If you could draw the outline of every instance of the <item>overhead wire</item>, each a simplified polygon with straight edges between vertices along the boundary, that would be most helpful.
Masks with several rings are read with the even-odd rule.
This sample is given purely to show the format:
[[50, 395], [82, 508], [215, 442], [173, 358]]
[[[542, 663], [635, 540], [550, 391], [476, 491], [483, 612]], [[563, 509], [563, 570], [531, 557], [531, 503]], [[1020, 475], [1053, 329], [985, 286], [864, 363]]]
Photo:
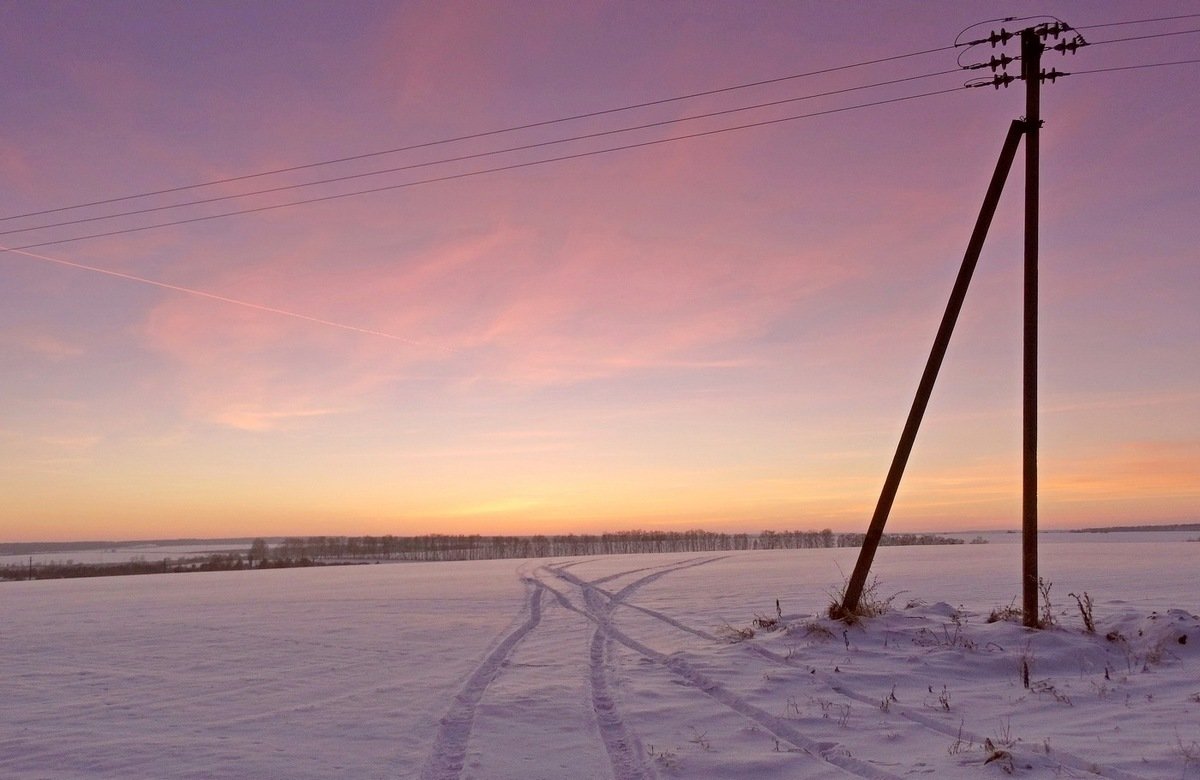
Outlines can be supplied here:
[[[14, 247], [0, 246], [0, 251], [22, 255], [33, 259], [252, 309], [349, 331], [386, 338], [415, 346], [431, 348], [446, 352], [453, 350], [378, 330], [326, 319], [189, 287], [159, 281], [145, 277], [29, 251], [39, 247], [113, 235], [143, 231], [171, 225], [202, 221], [244, 213], [251, 213], [362, 194], [344, 193], [301, 201], [200, 217], [85, 236]], [[467, 177], [566, 160], [706, 136], [828, 114], [917, 99], [960, 90], [956, 88], [941, 90], [859, 104], [690, 134], [539, 160], [373, 189], [379, 191]], [[835, 91], [827, 94], [832, 94], [956, 72], [945, 71], [937, 73]], [[794, 102], [801, 97], [764, 105]], [[733, 113], [729, 110], [713, 114]]]
[[[1017, 17], [1003, 17], [973, 24], [961, 30], [952, 45], [926, 49], [793, 74], [748, 82], [571, 115], [386, 149], [199, 182], [185, 185], [142, 192], [0, 217], [0, 222], [161, 195], [292, 172], [432, 147], [628, 111], [826, 74], [961, 48], [971, 49], [978, 42], [964, 43], [958, 40], [970, 29], [996, 22], [1022, 21], [1034, 19], [1058, 19], [1050, 14]], [[251, 192], [125, 212], [116, 214], [11, 231], [0, 231], [0, 235], [99, 220], [217, 201], [355, 178], [408, 169], [409, 165], [377, 172], [370, 172]], [[1193, 18], [1200, 18], [1198, 13], [1077, 26], [1076, 29], [1090, 29]], [[1095, 44], [1113, 43], [1185, 34], [1200, 30], [1186, 30], [1100, 41]], [[771, 103], [694, 117], [711, 116], [786, 102]], [[547, 143], [563, 143], [567, 139]], [[514, 147], [514, 151], [529, 147]], [[688, 117], [674, 121], [688, 121]], [[460, 159], [471, 159], [472, 154]], [[614, 131], [623, 132], [639, 128]], [[501, 151], [483, 154], [497, 154]]]
[[1069, 75], [1075, 75], [1130, 70], [1145, 69], [1168, 66], [1200, 63], [1200, 58], [1193, 59], [1154, 63], [1091, 69], [1083, 70], [1072, 70]]
[[[1002, 17], [972, 24], [960, 31], [952, 45], [931, 48], [772, 78], [764, 79], [571, 115], [392, 148], [193, 183], [0, 217], [0, 221], [5, 221], [154, 196], [325, 166], [486, 137], [648, 107], [820, 75], [972, 46], [959, 40], [968, 30], [991, 23], [1043, 19], [1059, 19], [1051, 15], [1031, 15], [1018, 17]], [[1194, 13], [1073, 26], [1074, 29], [1092, 29], [1195, 18], [1200, 18], [1200, 13]], [[1188, 30], [1102, 41], [1096, 43], [1111, 43], [1190, 33], [1197, 30]]]
[[997, 23], [1006, 23], [1016, 21], [1026, 21], [1034, 19], [1051, 19], [1061, 22], [1061, 20], [1054, 16], [1041, 14], [1043, 15], [1032, 15], [1017, 17], [1002, 17], [974, 23], [963, 28], [956, 36], [954, 40], [954, 48], [971, 47], [987, 41], [965, 42], [959, 41], [967, 31], [975, 28]]
[[[129, 274], [31, 252], [33, 248], [155, 229], [411, 187], [471, 177], [669, 143], [893, 103], [915, 100], [962, 90], [960, 86], [734, 126], [430, 178], [385, 186], [178, 220], [13, 247], [0, 246], [0, 252], [11, 252], [44, 261], [346, 330], [378, 336], [419, 346], [431, 346], [386, 332], [346, 324]], [[833, 67], [568, 116], [404, 146], [139, 193], [2, 217], [0, 221], [37, 216], [173, 193], [465, 141], [627, 111], [861, 67], [970, 46], [955, 42], [955, 44]], [[127, 216], [335, 182], [564, 143], [744, 111], [951, 73], [956, 71], [940, 72], [652, 123], [405, 166], [256, 191], [3, 232], [2, 235]], [[1072, 71], [1076, 75], [1200, 63], [1198, 59]], [[1080, 26], [1075, 29], [1092, 29], [1200, 17], [1200, 13]], [[1153, 39], [1199, 32], [1200, 30], [1184, 30], [1099, 41], [1091, 45]]]
[[296, 206], [330, 201], [367, 194], [390, 191], [455, 180], [628, 150], [705, 137], [753, 128], [763, 127], [803, 119], [840, 113], [877, 106], [926, 98], [963, 90], [962, 85], [951, 88], [880, 100], [704, 131], [529, 161], [372, 188], [207, 215], [28, 244], [13, 249], [22, 250], [139, 232], [167, 227], [201, 222], [233, 216], [263, 212]]
[[1190, 34], [1200, 33], [1200, 27], [1193, 29], [1183, 30], [1136, 36], [1134, 36], [1089, 42], [1088, 46], [1094, 46], [1107, 44], [1159, 38]]
[[[119, 235], [285, 208], [472, 177], [719, 134], [729, 132], [954, 92], [961, 86], [895, 98], [858, 104], [728, 127], [617, 146], [394, 184], [182, 219], [27, 244], [15, 249], [27, 249]], [[426, 167], [628, 132], [859, 90], [953, 73], [947, 70], [809, 95], [644, 124], [512, 147], [315, 181], [137, 210], [0, 232], [4, 235], [136, 215], [221, 201]], [[1080, 74], [1108, 72], [1190, 64], [1195, 60], [1181, 60], [1166, 62], [1071, 71]], [[1200, 29], [1110, 40], [1101, 43], [1112, 43], [1200, 31]]]
[[371, 177], [540, 148], [567, 143], [610, 136], [793, 103], [958, 73], [958, 68], [940, 71], [760, 103], [636, 125], [600, 131], [428, 161], [298, 183], [155, 206], [32, 226], [0, 231], [0, 236], [121, 218], [273, 193]]
[[1089, 25], [1077, 25], [1073, 27], [1076, 29], [1095, 29], [1107, 27], [1120, 26], [1147, 23], [1195, 18], [1200, 18], [1200, 13], [1194, 13], [1192, 14], [1187, 14], [1132, 20], [1104, 23]]
[[952, 45], [927, 49], [820, 69], [652, 100], [501, 128], [325, 160], [160, 189], [0, 217], [1, 221], [41, 215], [184, 191], [188, 190], [348, 162], [493, 136], [573, 121], [597, 117], [778, 83], [832, 73], [950, 50], [957, 47]]

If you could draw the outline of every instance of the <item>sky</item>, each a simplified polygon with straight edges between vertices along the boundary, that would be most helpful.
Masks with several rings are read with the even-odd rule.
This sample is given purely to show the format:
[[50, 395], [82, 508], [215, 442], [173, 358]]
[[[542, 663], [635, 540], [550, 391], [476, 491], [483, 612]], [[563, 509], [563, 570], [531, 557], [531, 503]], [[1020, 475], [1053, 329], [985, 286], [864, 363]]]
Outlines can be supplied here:
[[[1035, 11], [1060, 16], [1096, 45], [1043, 63], [1070, 72], [1200, 58], [1200, 17], [1134, 25], [1088, 26], [1198, 12], [1193, 2], [998, 3], [958, 2], [422, 2], [170, 3], [0, 2], [0, 246], [0, 276], [0, 541], [338, 534], [561, 533], [646, 528], [866, 530], [1009, 122], [1024, 115], [1024, 87], [962, 89], [993, 49], [943, 46], [1040, 21], [994, 22]], [[1200, 521], [1200, 110], [1200, 63], [1070, 75], [1042, 88], [1039, 421], [1039, 515], [1042, 528]], [[1020, 527], [1023, 147], [1014, 165], [888, 524], [896, 532]], [[388, 154], [380, 152], [933, 49], [919, 56]], [[945, 90], [940, 94], [478, 175], [474, 172]], [[349, 157], [356, 160], [34, 216], [19, 215]], [[78, 240], [73, 238], [315, 198], [324, 201]], [[786, 99], [781, 105], [623, 132], [627, 128]], [[238, 198], [229, 196], [349, 175], [359, 178]], [[918, 76], [903, 83], [811, 96]], [[598, 132], [606, 135], [502, 152]]]

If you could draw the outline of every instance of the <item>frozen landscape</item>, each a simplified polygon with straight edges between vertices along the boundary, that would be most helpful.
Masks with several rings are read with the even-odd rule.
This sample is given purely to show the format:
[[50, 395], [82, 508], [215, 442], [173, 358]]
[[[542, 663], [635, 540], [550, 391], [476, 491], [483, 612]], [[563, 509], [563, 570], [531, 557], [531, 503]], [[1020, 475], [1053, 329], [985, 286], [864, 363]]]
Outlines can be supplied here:
[[[7, 778], [520, 778], [762, 778], [1027, 777], [1200, 778], [1200, 621], [1196, 593], [1199, 547], [1182, 534], [1049, 535], [1040, 552], [1056, 626], [1039, 632], [987, 618], [1018, 595], [1019, 545], [1007, 543], [882, 549], [876, 562], [877, 598], [891, 598], [891, 611], [849, 627], [818, 617], [855, 561], [853, 548], [387, 565], [5, 583], [0, 588], [0, 776]], [[1096, 633], [1088, 633], [1073, 593], [1093, 598]]]
[[[870, 780], [986, 778], [1200, 780], [1200, 185], [1200, 0], [845, 2], [337, 0], [282, 2], [25, 1], [0, 3], [0, 409], [0, 780]], [[874, 540], [898, 498], [888, 543], [965, 529], [953, 545], [880, 548], [863, 614], [849, 624], [827, 618], [865, 538]], [[988, 529], [1041, 520], [1055, 529], [1130, 523], [1156, 531], [1042, 534], [1039, 629], [1020, 624], [1021, 536]]]

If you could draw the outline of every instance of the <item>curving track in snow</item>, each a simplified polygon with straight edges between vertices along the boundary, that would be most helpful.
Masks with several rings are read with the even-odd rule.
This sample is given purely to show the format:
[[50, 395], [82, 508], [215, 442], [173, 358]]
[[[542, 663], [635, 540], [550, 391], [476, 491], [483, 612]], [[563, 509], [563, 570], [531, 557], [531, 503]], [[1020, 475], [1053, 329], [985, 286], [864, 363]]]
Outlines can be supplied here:
[[473, 724], [479, 704], [485, 692], [517, 645], [540, 623], [542, 611], [541, 603], [544, 587], [537, 580], [526, 578], [527, 595], [523, 608], [527, 619], [502, 639], [465, 681], [446, 715], [441, 719], [431, 754], [421, 772], [421, 780], [456, 780], [460, 777]]
[[[626, 600], [640, 587], [673, 572], [711, 562], [718, 559], [705, 559], [698, 561], [691, 561], [648, 575], [613, 593], [554, 567], [546, 567], [550, 573], [580, 588], [584, 595], [588, 617], [596, 623], [595, 637], [603, 636], [621, 644], [670, 671], [679, 681], [746, 718], [778, 739], [853, 776], [875, 780], [899, 780], [897, 776], [869, 763], [852, 757], [844, 747], [835, 742], [815, 740], [805, 735], [786, 719], [772, 714], [756, 706], [710, 677], [693, 668], [681, 654], [664, 654], [633, 638], [615, 626], [611, 616], [617, 606], [630, 606]], [[713, 640], [718, 639], [707, 632], [692, 628], [652, 610], [640, 609], [638, 610], [687, 633]], [[614, 772], [614, 777], [623, 780], [626, 776]]]
[[[619, 688], [624, 675], [615, 646], [626, 648], [647, 663], [646, 669], [657, 669], [713, 705], [747, 720], [747, 726], [767, 733], [796, 754], [824, 764], [827, 771], [868, 780], [898, 780], [898, 776], [877, 764], [852, 756], [846, 746], [835, 740], [814, 738], [804, 732], [796, 720], [763, 710], [728, 684], [696, 668], [682, 652], [662, 652], [618, 625], [615, 614], [623, 608], [705, 642], [724, 643], [722, 638], [656, 610], [632, 602], [632, 597], [645, 586], [677, 572], [715, 562], [719, 557], [687, 559], [662, 566], [630, 569], [589, 581], [572, 570], [575, 562], [543, 565], [522, 578], [528, 591], [514, 628], [503, 635], [463, 683], [440, 724], [420, 780], [456, 780], [474, 774], [464, 769], [477, 719], [498, 716], [499, 708], [482, 706], [494, 681], [510, 666], [521, 667], [513, 658], [524, 642], [531, 650], [562, 647], [552, 628], [543, 630], [543, 596], [550, 595], [552, 606], [586, 621], [592, 626], [582, 658], [564, 660], [571, 672], [581, 675], [586, 684], [587, 704], [607, 762], [606, 774], [614, 780], [655, 780], [659, 775], [634, 726], [623, 711]], [[884, 717], [902, 719], [951, 737], [978, 738], [922, 714], [896, 707]], [[818, 674], [823, 688], [855, 702], [878, 706], [876, 699], [858, 693], [830, 675]], [[774, 664], [796, 668], [804, 665], [766, 649], [744, 644], [746, 650]], [[1071, 769], [1089, 766], [1081, 759], [1059, 752], [1058, 759]], [[1103, 774], [1115, 780], [1138, 780], [1135, 776], [1116, 771]], [[618, 588], [612, 584], [636, 576]]]
[[[779, 739], [827, 761], [852, 774], [864, 777], [889, 778], [894, 776], [867, 763], [850, 758], [836, 743], [813, 741], [797, 731], [787, 719], [775, 716], [749, 704], [711, 679], [695, 671], [679, 656], [665, 656], [630, 638], [611, 625], [610, 615], [617, 606], [632, 608], [680, 631], [705, 639], [718, 642], [723, 640], [703, 630], [690, 626], [660, 612], [626, 602], [630, 592], [623, 590], [614, 594], [572, 576], [552, 569], [555, 574], [591, 593], [601, 593], [610, 599], [598, 621], [597, 633], [605, 631], [618, 641], [645, 656], [665, 665], [685, 682], [757, 723]], [[892, 705], [884, 717], [903, 719], [928, 730], [954, 739], [983, 744], [985, 736], [908, 708]], [[1066, 769], [1112, 780], [1144, 780], [1141, 776], [1110, 766], [1103, 767], [1088, 759], [1060, 749], [1055, 752], [1055, 760]], [[814, 675], [828, 690], [854, 702], [877, 708], [880, 699], [859, 692], [829, 674], [812, 670]], [[742, 644], [746, 650], [775, 664], [792, 668], [807, 668], [803, 664], [764, 648], [749, 644]], [[1014, 747], [1009, 750], [1016, 759], [1030, 759], [1027, 751]]]

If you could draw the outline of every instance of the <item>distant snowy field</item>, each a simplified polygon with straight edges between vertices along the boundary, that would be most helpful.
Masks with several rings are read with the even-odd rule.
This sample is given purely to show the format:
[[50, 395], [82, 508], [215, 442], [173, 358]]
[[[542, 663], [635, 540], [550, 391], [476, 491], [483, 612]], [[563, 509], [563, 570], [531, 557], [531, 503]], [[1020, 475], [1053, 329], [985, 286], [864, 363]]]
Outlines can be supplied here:
[[[852, 627], [814, 618], [854, 564], [854, 549], [718, 553], [343, 567], [5, 583], [0, 586], [0, 778], [335, 778], [516, 779], [1004, 777], [1200, 778], [1200, 544], [1159, 535], [1065, 536], [1041, 544], [1042, 575], [1051, 582], [1058, 628], [1037, 632], [985, 619], [1019, 594], [1018, 544], [881, 549], [875, 566], [883, 595], [899, 593], [889, 614]], [[732, 631], [774, 614], [779, 598], [786, 627], [732, 642]], [[1094, 597], [1097, 635], [1086, 635], [1071, 591]]]

